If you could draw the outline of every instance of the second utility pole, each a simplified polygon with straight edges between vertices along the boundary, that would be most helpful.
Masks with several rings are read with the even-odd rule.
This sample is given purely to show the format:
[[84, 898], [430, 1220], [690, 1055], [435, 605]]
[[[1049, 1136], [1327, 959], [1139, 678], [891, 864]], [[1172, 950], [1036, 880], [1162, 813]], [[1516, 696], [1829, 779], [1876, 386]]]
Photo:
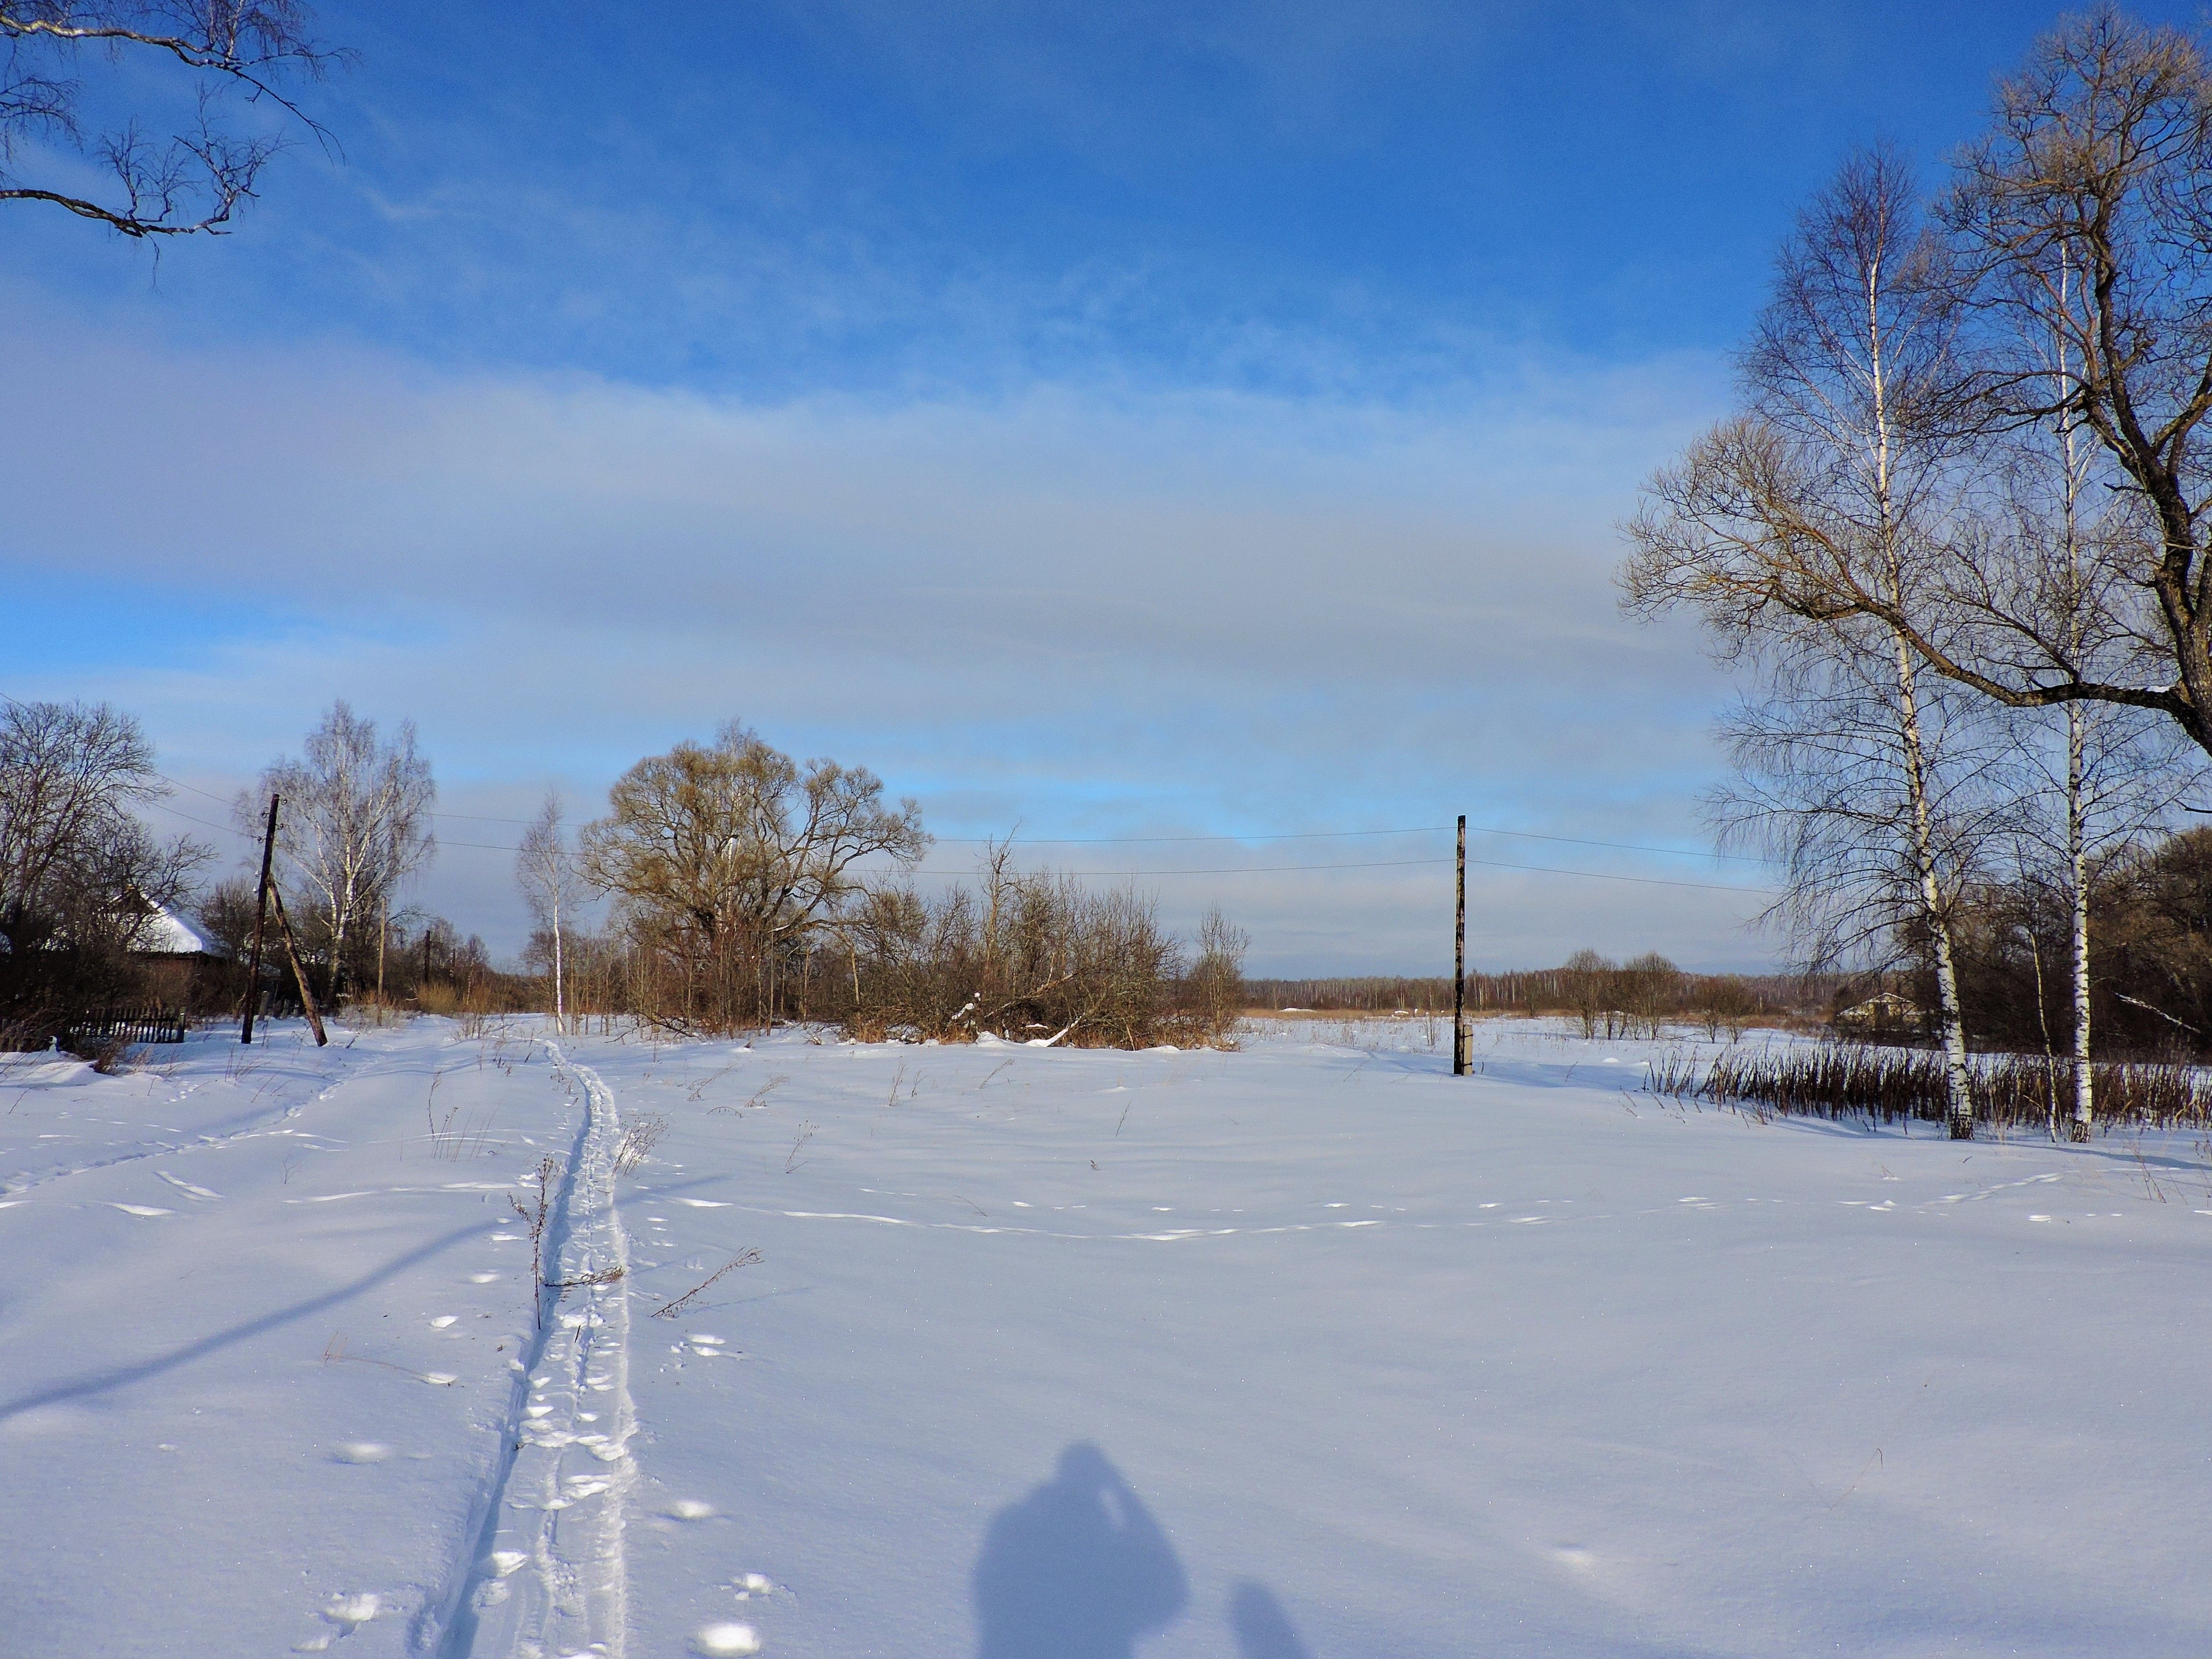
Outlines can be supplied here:
[[1471, 1043], [1465, 1013], [1466, 860], [1467, 818], [1463, 813], [1457, 819], [1457, 852], [1453, 1074], [1461, 1077], [1468, 1074]]

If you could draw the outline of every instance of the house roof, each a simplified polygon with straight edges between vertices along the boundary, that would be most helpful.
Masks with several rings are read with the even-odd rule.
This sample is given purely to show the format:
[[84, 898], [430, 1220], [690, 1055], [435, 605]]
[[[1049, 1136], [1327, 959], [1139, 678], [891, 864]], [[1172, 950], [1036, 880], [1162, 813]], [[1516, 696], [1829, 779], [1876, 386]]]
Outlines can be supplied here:
[[212, 954], [212, 945], [202, 934], [166, 907], [155, 903], [137, 949], [139, 954], [161, 955]]

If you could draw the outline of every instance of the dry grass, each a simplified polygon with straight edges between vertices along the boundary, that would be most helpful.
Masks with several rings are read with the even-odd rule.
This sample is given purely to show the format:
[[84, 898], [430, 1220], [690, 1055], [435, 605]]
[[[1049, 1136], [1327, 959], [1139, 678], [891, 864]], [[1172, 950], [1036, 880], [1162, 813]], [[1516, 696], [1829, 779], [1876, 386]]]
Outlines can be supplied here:
[[[1676, 1053], [1654, 1064], [1646, 1088], [1667, 1097], [1751, 1107], [1759, 1112], [1829, 1119], [1859, 1117], [1875, 1123], [1944, 1121], [1946, 1096], [1943, 1058], [1935, 1052], [1841, 1044], [1811, 1044], [1721, 1054], [1708, 1063]], [[2097, 1123], [2100, 1128], [2212, 1128], [2212, 1078], [2196, 1068], [2150, 1063], [2099, 1062], [2094, 1069]], [[2065, 1067], [2034, 1056], [1978, 1056], [1972, 1070], [1977, 1121], [2001, 1127], [2042, 1130], [2071, 1113], [2070, 1080]]]
[[654, 1310], [652, 1316], [664, 1318], [674, 1317], [695, 1299], [724, 1276], [733, 1270], [757, 1264], [763, 1260], [762, 1251], [757, 1247], [748, 1249], [718, 1269], [698, 1285]]
[[636, 1119], [623, 1129], [614, 1154], [613, 1169], [617, 1175], [628, 1174], [639, 1167], [665, 1133], [669, 1126], [666, 1118], [657, 1115], [644, 1115]]

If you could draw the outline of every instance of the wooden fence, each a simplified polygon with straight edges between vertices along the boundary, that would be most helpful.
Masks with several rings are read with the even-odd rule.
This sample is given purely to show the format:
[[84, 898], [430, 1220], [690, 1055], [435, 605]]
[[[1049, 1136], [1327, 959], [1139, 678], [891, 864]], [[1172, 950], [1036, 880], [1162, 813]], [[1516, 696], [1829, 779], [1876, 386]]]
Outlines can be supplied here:
[[149, 1043], [180, 1043], [185, 1042], [188, 1024], [185, 1015], [150, 1006], [100, 1010], [73, 1019], [62, 1036], [63, 1048], [79, 1050], [103, 1046], [115, 1041]]

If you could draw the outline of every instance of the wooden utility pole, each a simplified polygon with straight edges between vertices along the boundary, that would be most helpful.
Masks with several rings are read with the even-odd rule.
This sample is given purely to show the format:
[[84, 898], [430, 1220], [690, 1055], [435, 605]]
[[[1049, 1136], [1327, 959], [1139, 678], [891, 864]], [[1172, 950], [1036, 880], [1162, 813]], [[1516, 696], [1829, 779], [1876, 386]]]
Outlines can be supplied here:
[[1457, 818], [1457, 851], [1453, 1075], [1464, 1077], [1469, 1072], [1471, 1042], [1465, 1015], [1466, 874], [1467, 818], [1463, 813]]
[[329, 1039], [320, 1017], [306, 969], [287, 917], [280, 889], [270, 887], [280, 930], [301, 997], [304, 1012], [319, 1047], [327, 1045]]
[[277, 820], [279, 795], [272, 793], [269, 810], [257, 901], [257, 914], [250, 955], [249, 978], [240, 1039], [241, 1044], [252, 1044], [255, 1014], [260, 991], [259, 975], [263, 953], [264, 926], [270, 882], [274, 835]]

